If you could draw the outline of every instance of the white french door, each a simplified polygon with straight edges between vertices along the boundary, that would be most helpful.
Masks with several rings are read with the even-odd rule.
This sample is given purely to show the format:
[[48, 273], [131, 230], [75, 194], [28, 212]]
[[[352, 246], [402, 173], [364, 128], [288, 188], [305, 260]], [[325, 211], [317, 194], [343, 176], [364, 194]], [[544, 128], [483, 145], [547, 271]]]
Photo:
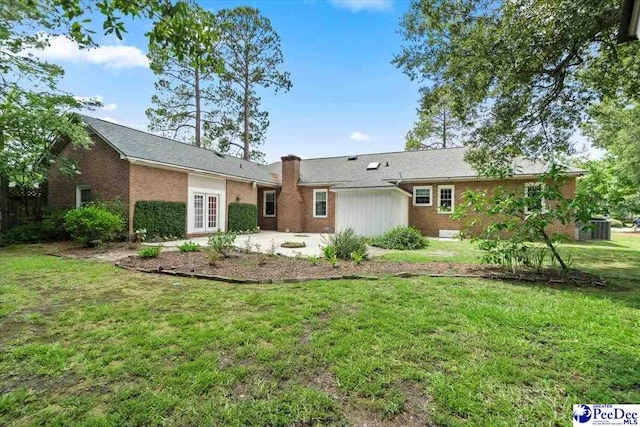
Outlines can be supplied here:
[[194, 193], [193, 208], [193, 225], [194, 231], [203, 232], [214, 232], [218, 230], [219, 226], [219, 195], [215, 194], [198, 193]]

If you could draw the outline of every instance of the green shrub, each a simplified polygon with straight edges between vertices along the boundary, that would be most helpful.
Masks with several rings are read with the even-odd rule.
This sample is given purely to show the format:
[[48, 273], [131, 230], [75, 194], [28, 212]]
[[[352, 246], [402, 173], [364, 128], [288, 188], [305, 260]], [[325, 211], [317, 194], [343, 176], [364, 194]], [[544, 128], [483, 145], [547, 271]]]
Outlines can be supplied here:
[[186, 226], [186, 204], [181, 202], [153, 201], [136, 201], [134, 211], [133, 225], [134, 230], [138, 230], [145, 229], [147, 237], [166, 236], [174, 236], [178, 238], [184, 237]]
[[353, 253], [352, 251], [351, 257], [356, 264], [357, 265], [361, 265], [364, 259], [363, 255], [359, 253], [354, 251]]
[[207, 248], [206, 252], [205, 257], [208, 262], [210, 266], [215, 267], [219, 264], [217, 263], [224, 258], [224, 256], [215, 250], [211, 248]]
[[[335, 256], [340, 259], [347, 260], [351, 259], [351, 253], [356, 252], [365, 258], [367, 257], [366, 240], [365, 238], [356, 234], [352, 228], [346, 228], [338, 233], [323, 237], [323, 241], [325, 248], [328, 246], [332, 246], [335, 251]], [[325, 251], [325, 256], [329, 258]]]
[[428, 239], [420, 233], [420, 231], [413, 227], [397, 226], [382, 235], [374, 238], [371, 241], [372, 246], [388, 249], [409, 250], [422, 249], [428, 245]]
[[257, 205], [236, 203], [230, 203], [228, 209], [228, 230], [232, 232], [240, 233], [256, 231], [258, 226], [257, 222], [258, 218], [258, 210]]
[[93, 245], [100, 242], [110, 241], [114, 240], [122, 234], [124, 230], [124, 221], [122, 217], [108, 211], [103, 208], [92, 206], [86, 206], [80, 209], [70, 210], [65, 216], [65, 228], [70, 234], [73, 239], [81, 242], [87, 245]]
[[200, 245], [194, 242], [190, 241], [188, 241], [178, 246], [179, 251], [184, 253], [185, 252], [197, 252], [201, 249]]
[[623, 222], [621, 220], [612, 218], [610, 219], [611, 227], [614, 228], [623, 228], [624, 226]]
[[336, 250], [334, 246], [332, 245], [326, 245], [321, 249], [323, 250], [323, 254], [325, 258], [329, 259], [336, 256]]
[[24, 224], [14, 227], [0, 234], [0, 246], [7, 246], [17, 244], [27, 244], [41, 242], [46, 240], [41, 223], [37, 222], [29, 222]]
[[213, 234], [209, 239], [208, 245], [212, 250], [217, 252], [221, 254], [226, 257], [234, 248], [235, 240], [237, 236], [236, 233], [230, 232], [221, 232]]
[[47, 213], [43, 218], [41, 224], [45, 239], [45, 241], [61, 241], [70, 239], [70, 235], [65, 228], [65, 216], [69, 210], [57, 210]]
[[139, 258], [156, 258], [160, 255], [162, 248], [159, 246], [149, 246], [151, 247], [146, 247], [137, 252], [139, 253], [138, 254]]
[[41, 221], [31, 221], [14, 227], [0, 234], [0, 246], [7, 246], [17, 244], [27, 244], [43, 242], [60, 241], [69, 239], [69, 233], [65, 230], [64, 223], [64, 216], [67, 210], [55, 211], [45, 215]]
[[120, 216], [124, 218], [128, 216], [128, 211], [127, 207], [124, 203], [120, 198], [116, 198], [111, 200], [94, 200], [88, 205], [104, 209], [112, 213]]

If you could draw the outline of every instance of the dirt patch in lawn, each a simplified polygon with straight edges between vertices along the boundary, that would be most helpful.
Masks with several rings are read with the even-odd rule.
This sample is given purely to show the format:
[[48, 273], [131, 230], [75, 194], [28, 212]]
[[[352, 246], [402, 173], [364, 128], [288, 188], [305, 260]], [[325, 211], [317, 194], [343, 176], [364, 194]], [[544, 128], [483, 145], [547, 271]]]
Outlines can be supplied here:
[[419, 275], [476, 277], [530, 281], [540, 281], [586, 285], [600, 280], [595, 276], [581, 272], [573, 272], [568, 277], [551, 270], [536, 274], [532, 272], [520, 275], [516, 275], [505, 272], [500, 266], [490, 265], [441, 262], [414, 263], [410, 262], [391, 262], [383, 260], [368, 260], [359, 265], [350, 261], [339, 261], [337, 269], [324, 259], [318, 260], [316, 265], [304, 258], [274, 257], [251, 253], [238, 253], [218, 261], [211, 266], [203, 252], [163, 252], [159, 257], [142, 259], [134, 255], [123, 259], [116, 264], [124, 268], [137, 269], [147, 272], [159, 272], [215, 279], [243, 279], [261, 283], [276, 282], [289, 279], [296, 280], [370, 278], [393, 275], [404, 277]]
[[68, 241], [64, 242], [59, 242], [43, 245], [43, 250], [46, 254], [71, 258], [88, 259], [95, 259], [103, 261], [113, 262], [129, 256], [135, 255], [140, 248], [140, 244], [124, 242], [115, 242], [107, 243], [94, 247], [89, 247], [73, 242]]

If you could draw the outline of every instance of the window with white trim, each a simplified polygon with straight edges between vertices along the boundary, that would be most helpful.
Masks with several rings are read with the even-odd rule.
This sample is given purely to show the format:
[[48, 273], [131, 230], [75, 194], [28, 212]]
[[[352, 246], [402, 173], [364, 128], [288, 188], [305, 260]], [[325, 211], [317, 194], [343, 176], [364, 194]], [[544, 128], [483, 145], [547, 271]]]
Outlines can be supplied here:
[[193, 210], [194, 218], [194, 229], [204, 229], [204, 194], [194, 194], [194, 212]]
[[91, 203], [91, 190], [90, 186], [86, 185], [81, 185], [76, 187], [76, 208], [80, 208], [87, 205]]
[[313, 217], [318, 218], [327, 218], [328, 210], [328, 190], [324, 189], [313, 189]]
[[432, 206], [432, 186], [414, 186], [413, 189], [413, 206]]
[[545, 204], [542, 195], [543, 188], [542, 183], [538, 182], [531, 182], [529, 183], [525, 183], [525, 213], [543, 210]]
[[438, 187], [438, 213], [445, 214], [449, 214], [453, 213], [455, 206], [455, 185], [442, 185]]
[[263, 195], [263, 217], [276, 217], [276, 190], [264, 190]]

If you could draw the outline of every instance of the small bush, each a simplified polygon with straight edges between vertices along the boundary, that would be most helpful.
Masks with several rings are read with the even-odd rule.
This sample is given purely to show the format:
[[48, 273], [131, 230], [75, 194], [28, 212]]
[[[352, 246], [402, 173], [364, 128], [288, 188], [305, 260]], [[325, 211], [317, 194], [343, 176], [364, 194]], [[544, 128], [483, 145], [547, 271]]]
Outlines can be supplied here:
[[29, 222], [24, 224], [14, 227], [0, 234], [0, 246], [7, 246], [17, 244], [27, 244], [41, 242], [46, 240], [44, 232], [42, 228], [42, 224], [38, 222]]
[[337, 258], [345, 260], [351, 259], [351, 253], [356, 252], [365, 258], [367, 257], [366, 240], [365, 238], [356, 234], [353, 229], [347, 228], [333, 235], [323, 237], [323, 243], [327, 246], [332, 246], [335, 250], [335, 254]]
[[200, 245], [194, 242], [190, 241], [188, 241], [178, 246], [179, 251], [184, 253], [187, 252], [197, 252], [201, 249]]
[[151, 247], [146, 247], [138, 251], [138, 257], [143, 259], [150, 258], [156, 258], [160, 255], [162, 248], [159, 246], [149, 246]]
[[307, 257], [307, 259], [311, 262], [312, 266], [317, 266], [319, 260], [317, 256], [315, 255], [312, 255]]
[[325, 258], [329, 259], [336, 256], [336, 250], [334, 246], [332, 245], [327, 245], [323, 247], [323, 254]]
[[114, 240], [123, 233], [125, 224], [122, 217], [106, 210], [106, 209], [93, 206], [86, 206], [82, 208], [69, 211], [65, 216], [65, 228], [69, 233], [73, 239], [90, 246], [102, 242], [110, 241]]
[[211, 249], [221, 254], [226, 257], [234, 249], [234, 245], [237, 235], [233, 232], [221, 232], [213, 234], [209, 239], [208, 245]]
[[611, 227], [614, 228], [623, 228], [624, 226], [624, 225], [622, 221], [617, 219], [612, 218], [610, 219]]
[[25, 223], [14, 227], [0, 234], [0, 246], [7, 246], [17, 244], [26, 244], [43, 242], [60, 241], [69, 239], [69, 233], [65, 230], [64, 223], [64, 217], [67, 212], [66, 210], [60, 210], [46, 214], [40, 222], [34, 221]]
[[244, 233], [256, 231], [258, 226], [257, 222], [258, 218], [258, 209], [257, 205], [236, 203], [230, 203], [228, 209], [228, 229], [233, 232], [240, 233]]
[[205, 257], [208, 262], [210, 266], [215, 267], [217, 266], [219, 261], [223, 259], [224, 257], [221, 253], [209, 247], [206, 251]]
[[361, 253], [356, 252], [352, 252], [351, 257], [356, 264], [357, 265], [361, 265], [364, 259], [364, 258]]
[[338, 259], [336, 255], [334, 255], [327, 259], [333, 268], [338, 268], [339, 264], [338, 263]]
[[153, 201], [136, 201], [134, 211], [133, 226], [134, 230], [138, 230], [145, 229], [148, 237], [153, 238], [157, 236], [171, 236], [179, 238], [185, 236], [186, 222], [186, 204], [181, 202]]
[[422, 249], [428, 245], [428, 239], [420, 233], [420, 231], [413, 227], [397, 226], [380, 236], [373, 238], [371, 242], [372, 246], [380, 247], [386, 249], [409, 250]]

